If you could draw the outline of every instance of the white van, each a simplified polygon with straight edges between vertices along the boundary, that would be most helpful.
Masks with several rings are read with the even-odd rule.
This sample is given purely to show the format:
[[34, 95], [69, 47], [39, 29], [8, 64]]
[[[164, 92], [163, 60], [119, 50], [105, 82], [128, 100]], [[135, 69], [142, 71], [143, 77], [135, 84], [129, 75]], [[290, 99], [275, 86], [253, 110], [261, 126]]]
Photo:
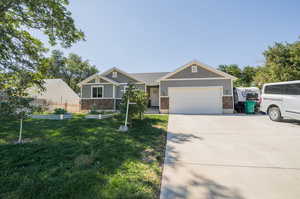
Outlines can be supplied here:
[[275, 121], [279, 121], [284, 118], [291, 119], [300, 119], [300, 80], [296, 80], [298, 81], [293, 81], [273, 83], [264, 84], [260, 101], [260, 110], [268, 114], [271, 120]]

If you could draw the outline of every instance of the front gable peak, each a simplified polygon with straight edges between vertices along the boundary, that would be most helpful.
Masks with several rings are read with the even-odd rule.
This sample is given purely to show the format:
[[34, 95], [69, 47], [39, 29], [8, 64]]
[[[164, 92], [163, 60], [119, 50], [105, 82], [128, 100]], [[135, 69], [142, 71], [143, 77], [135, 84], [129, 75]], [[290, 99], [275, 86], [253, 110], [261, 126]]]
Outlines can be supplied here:
[[209, 66], [198, 61], [192, 61], [180, 67], [174, 71], [169, 73], [160, 79], [159, 81], [166, 79], [188, 79], [207, 78], [222, 78], [231, 79], [235, 80], [237, 78]]

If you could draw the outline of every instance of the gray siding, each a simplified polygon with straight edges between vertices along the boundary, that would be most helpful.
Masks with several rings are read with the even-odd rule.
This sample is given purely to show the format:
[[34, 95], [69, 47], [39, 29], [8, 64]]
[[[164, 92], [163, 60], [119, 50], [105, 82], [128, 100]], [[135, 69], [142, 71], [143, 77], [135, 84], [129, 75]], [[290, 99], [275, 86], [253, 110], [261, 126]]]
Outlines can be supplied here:
[[115, 88], [116, 94], [116, 98], [122, 98], [124, 91], [124, 85], [119, 85], [121, 86], [116, 86], [116, 90]]
[[137, 82], [137, 81], [117, 71], [117, 78], [113, 78], [112, 75], [112, 73], [115, 71], [112, 71], [112, 72], [106, 75], [106, 77], [117, 82], [122, 83], [130, 83]]
[[[116, 89], [116, 98], [122, 98], [124, 91], [124, 86], [126, 85], [119, 85], [121, 86], [117, 86]], [[135, 86], [136, 88], [141, 90], [144, 91], [145, 91], [145, 84], [136, 84]]]
[[94, 84], [92, 85], [83, 85], [82, 88], [82, 98], [91, 98], [91, 87], [93, 86], [97, 86], [99, 85], [104, 87], [104, 96], [102, 97], [107, 98], [112, 98], [113, 96], [113, 85], [111, 84]]
[[209, 71], [205, 69], [200, 66], [197, 66], [197, 70], [198, 69], [196, 73], [192, 73], [191, 66], [190, 66], [168, 78], [166, 79], [172, 79], [189, 78], [207, 78], [222, 77], [222, 76], [213, 72]]
[[231, 79], [216, 79], [214, 80], [181, 80], [175, 81], [177, 80], [166, 81], [162, 81], [160, 82], [160, 86], [161, 96], [168, 96], [168, 88], [171, 87], [198, 87], [217, 86], [222, 86], [223, 88], [223, 94], [226, 95], [232, 95]]

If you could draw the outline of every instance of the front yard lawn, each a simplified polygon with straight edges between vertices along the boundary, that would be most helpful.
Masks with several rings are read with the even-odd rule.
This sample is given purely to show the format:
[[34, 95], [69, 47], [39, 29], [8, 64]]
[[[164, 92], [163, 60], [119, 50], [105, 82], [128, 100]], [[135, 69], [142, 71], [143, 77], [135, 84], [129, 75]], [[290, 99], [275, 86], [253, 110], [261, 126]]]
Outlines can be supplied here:
[[73, 119], [57, 121], [49, 120], [28, 120], [24, 122], [24, 129], [23, 136], [27, 142], [23, 144], [12, 144], [17, 138], [19, 125], [18, 121], [0, 121], [0, 198], [11, 199], [54, 199], [67, 198], [77, 199], [86, 198], [90, 199], [109, 198], [157, 198], [160, 186], [163, 156], [164, 152], [168, 115], [147, 115], [144, 120], [136, 122], [129, 132], [123, 133], [117, 131], [122, 121], [116, 117], [102, 120], [89, 120], [78, 117]]

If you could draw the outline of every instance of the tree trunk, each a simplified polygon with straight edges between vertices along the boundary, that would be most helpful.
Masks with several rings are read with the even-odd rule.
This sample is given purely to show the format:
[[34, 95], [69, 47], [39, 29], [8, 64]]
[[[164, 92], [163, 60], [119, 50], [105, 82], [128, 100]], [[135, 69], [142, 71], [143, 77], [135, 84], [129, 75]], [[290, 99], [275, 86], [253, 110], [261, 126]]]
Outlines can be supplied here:
[[23, 123], [23, 119], [20, 119], [20, 127], [19, 136], [18, 143], [21, 143], [22, 141], [22, 133]]

